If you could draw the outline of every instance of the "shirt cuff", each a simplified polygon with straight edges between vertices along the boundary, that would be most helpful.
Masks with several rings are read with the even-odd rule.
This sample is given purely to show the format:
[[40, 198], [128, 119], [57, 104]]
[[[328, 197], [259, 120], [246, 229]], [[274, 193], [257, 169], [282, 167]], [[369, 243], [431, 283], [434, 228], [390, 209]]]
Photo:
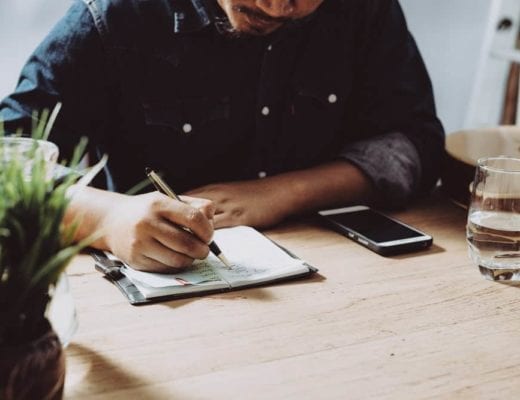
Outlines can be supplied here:
[[385, 208], [401, 208], [413, 197], [419, 185], [421, 174], [421, 164], [418, 152], [410, 140], [403, 134], [396, 132], [361, 141], [348, 144], [341, 152], [340, 157], [352, 163], [362, 170], [372, 181], [377, 191], [376, 205]]

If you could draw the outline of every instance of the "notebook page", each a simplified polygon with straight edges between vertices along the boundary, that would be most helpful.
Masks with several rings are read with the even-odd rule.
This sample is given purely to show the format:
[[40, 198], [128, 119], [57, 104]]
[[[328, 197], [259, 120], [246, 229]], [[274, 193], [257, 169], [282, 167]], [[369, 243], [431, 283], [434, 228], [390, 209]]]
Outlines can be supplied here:
[[134, 284], [146, 298], [150, 298], [174, 294], [203, 292], [208, 290], [229, 288], [229, 284], [220, 278], [220, 276], [215, 272], [214, 267], [204, 260], [197, 260], [190, 268], [171, 274], [163, 274], [137, 271], [126, 264], [121, 270]]
[[222, 281], [204, 282], [194, 285], [187, 284], [189, 285], [172, 286], [159, 288], [155, 287], [151, 287], [145, 284], [138, 282], [134, 282], [135, 285], [144, 296], [149, 299], [157, 297], [181, 294], [202, 293], [206, 293], [210, 291], [221, 290], [227, 290], [230, 288], [229, 284], [221, 280]]
[[[121, 270], [135, 285], [145, 297], [150, 298], [180, 293], [194, 293], [207, 291], [215, 289], [223, 289], [271, 281], [276, 279], [305, 273], [309, 271], [308, 266], [301, 260], [292, 257], [262, 234], [251, 227], [240, 226], [215, 231], [214, 240], [228, 259], [234, 266], [229, 270], [215, 255], [211, 254], [204, 260], [196, 260], [192, 267], [170, 274], [162, 274], [138, 271], [126, 264]], [[115, 258], [112, 254], [106, 254], [111, 258]]]
[[233, 228], [221, 229], [215, 232], [214, 240], [228, 259], [234, 266], [229, 270], [212, 254], [207, 260], [213, 265], [217, 264], [221, 266], [216, 272], [233, 287], [258, 283], [310, 271], [303, 261], [292, 257], [262, 234], [250, 227], [241, 226]]
[[138, 281], [152, 287], [161, 288], [159, 287], [182, 286], [186, 283], [194, 285], [206, 282], [212, 282], [221, 280], [220, 276], [216, 273], [212, 265], [204, 261], [195, 261], [192, 267], [171, 274], [167, 274], [144, 272], [136, 270], [126, 265], [121, 271], [133, 281]]

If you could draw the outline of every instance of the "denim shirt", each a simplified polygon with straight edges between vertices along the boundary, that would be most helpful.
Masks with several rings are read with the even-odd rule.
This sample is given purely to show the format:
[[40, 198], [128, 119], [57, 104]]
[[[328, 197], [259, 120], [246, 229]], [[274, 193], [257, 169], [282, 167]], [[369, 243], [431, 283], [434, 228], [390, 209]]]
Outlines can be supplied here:
[[58, 144], [64, 157], [68, 157], [81, 136], [89, 136], [91, 155], [109, 153], [109, 182], [117, 191], [124, 191], [143, 179], [145, 166], [161, 171], [169, 182], [181, 192], [207, 183], [259, 178], [343, 159], [355, 164], [371, 179], [378, 191], [380, 205], [399, 206], [416, 195], [429, 190], [437, 181], [444, 140], [443, 129], [435, 114], [431, 85], [425, 67], [396, 0], [327, 0], [309, 17], [297, 23], [292, 23], [265, 37], [236, 37], [222, 32], [218, 25], [224, 18], [214, 0], [77, 0], [32, 55], [23, 69], [17, 90], [0, 104], [0, 115], [8, 129], [30, 128], [32, 109], [52, 108], [57, 101], [63, 102], [63, 108], [50, 138]]

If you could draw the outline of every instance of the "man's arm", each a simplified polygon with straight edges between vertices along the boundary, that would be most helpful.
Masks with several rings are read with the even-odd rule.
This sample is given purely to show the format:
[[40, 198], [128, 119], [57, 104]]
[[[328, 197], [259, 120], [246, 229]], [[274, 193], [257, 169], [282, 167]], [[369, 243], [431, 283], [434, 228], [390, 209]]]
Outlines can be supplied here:
[[[189, 266], [196, 259], [205, 259], [209, 252], [208, 243], [212, 240], [214, 207], [211, 201], [184, 197], [187, 204], [170, 198], [158, 192], [154, 192], [136, 196], [130, 196], [87, 187], [75, 192], [65, 218], [65, 223], [80, 222], [76, 237], [80, 239], [95, 234], [99, 238], [91, 245], [97, 249], [108, 250], [138, 269], [166, 273], [171, 272], [173, 268]], [[192, 231], [187, 233], [186, 228]]]
[[397, 0], [359, 0], [370, 16], [359, 25], [357, 41], [359, 50], [356, 60], [357, 77], [355, 88], [356, 125], [358, 141], [346, 144], [340, 156], [360, 167], [372, 180], [378, 194], [376, 199], [379, 207], [402, 207], [419, 195], [427, 193], [438, 180], [444, 144], [444, 130], [436, 114], [431, 83], [422, 58], [414, 40], [408, 30], [404, 16]]
[[290, 172], [257, 180], [225, 183], [210, 185], [190, 191], [188, 195], [209, 199], [213, 201], [216, 207], [214, 220], [216, 228], [239, 225], [248, 225], [258, 227], [267, 227], [277, 224], [288, 216], [316, 209], [349, 203], [368, 203], [373, 199], [374, 191], [371, 180], [364, 175], [359, 168], [343, 160], [339, 160], [308, 169]]
[[91, 147], [95, 146], [101, 129], [107, 118], [112, 100], [110, 96], [106, 59], [102, 42], [95, 28], [90, 15], [82, 1], [75, 1], [66, 14], [57, 24], [34, 51], [23, 68], [15, 91], [0, 102], [0, 117], [4, 122], [7, 132], [13, 132], [23, 129], [23, 134], [31, 134], [33, 123], [33, 111], [52, 110], [57, 103], [61, 102], [63, 106], [49, 138], [60, 147], [60, 158], [68, 160], [82, 136], [88, 137]]
[[[76, 1], [68, 12], [32, 54], [23, 70], [16, 91], [0, 103], [0, 117], [5, 123], [6, 130], [15, 132], [21, 127], [26, 134], [31, 132], [33, 110], [52, 109], [57, 102], [63, 102], [63, 107], [49, 139], [59, 145], [61, 155], [68, 159], [82, 136], [88, 137], [91, 145], [96, 146], [103, 138], [104, 125], [108, 119], [112, 104], [116, 102], [111, 96], [110, 68], [101, 40], [87, 9], [81, 1]], [[79, 228], [76, 238], [82, 239], [96, 232], [101, 235], [93, 247], [110, 251], [123, 260], [141, 269], [168, 273], [172, 267], [184, 267], [190, 265], [195, 258], [205, 258], [209, 251], [208, 245], [213, 232], [212, 220], [213, 208], [211, 202], [189, 199], [190, 205], [183, 204], [158, 193], [151, 193], [140, 196], [130, 196], [89, 188], [85, 188], [74, 195], [64, 222], [79, 221]], [[192, 235], [179, 226], [190, 228]]]
[[[288, 216], [310, 210], [351, 203], [371, 203], [383, 207], [402, 207], [415, 197], [430, 190], [438, 178], [440, 162], [444, 145], [444, 131], [435, 113], [431, 84], [421, 57], [413, 39], [409, 33], [400, 6], [396, 0], [360, 0], [360, 10], [366, 8], [368, 16], [358, 29], [359, 43], [358, 72], [354, 91], [357, 120], [355, 124], [357, 142], [347, 142], [336, 157], [342, 161], [333, 161], [307, 170], [291, 172], [261, 180], [213, 185], [190, 191], [189, 194], [213, 200], [217, 208], [215, 220], [217, 227], [241, 224], [247, 224], [260, 227], [274, 225]], [[343, 129], [354, 129], [350, 126]]]

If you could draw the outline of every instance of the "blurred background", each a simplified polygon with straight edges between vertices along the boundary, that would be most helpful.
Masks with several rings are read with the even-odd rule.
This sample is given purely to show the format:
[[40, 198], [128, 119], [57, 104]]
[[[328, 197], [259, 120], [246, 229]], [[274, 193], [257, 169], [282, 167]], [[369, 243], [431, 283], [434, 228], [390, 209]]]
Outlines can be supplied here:
[[[520, 67], [512, 61], [520, 62], [520, 52], [518, 44], [520, 13], [520, 0], [401, 0], [410, 28], [420, 47], [433, 81], [438, 111], [448, 133], [456, 130], [519, 123], [520, 109], [518, 102], [519, 85], [518, 80]], [[72, 0], [0, 0], [0, 98], [14, 89], [21, 68], [30, 53], [70, 5]]]

